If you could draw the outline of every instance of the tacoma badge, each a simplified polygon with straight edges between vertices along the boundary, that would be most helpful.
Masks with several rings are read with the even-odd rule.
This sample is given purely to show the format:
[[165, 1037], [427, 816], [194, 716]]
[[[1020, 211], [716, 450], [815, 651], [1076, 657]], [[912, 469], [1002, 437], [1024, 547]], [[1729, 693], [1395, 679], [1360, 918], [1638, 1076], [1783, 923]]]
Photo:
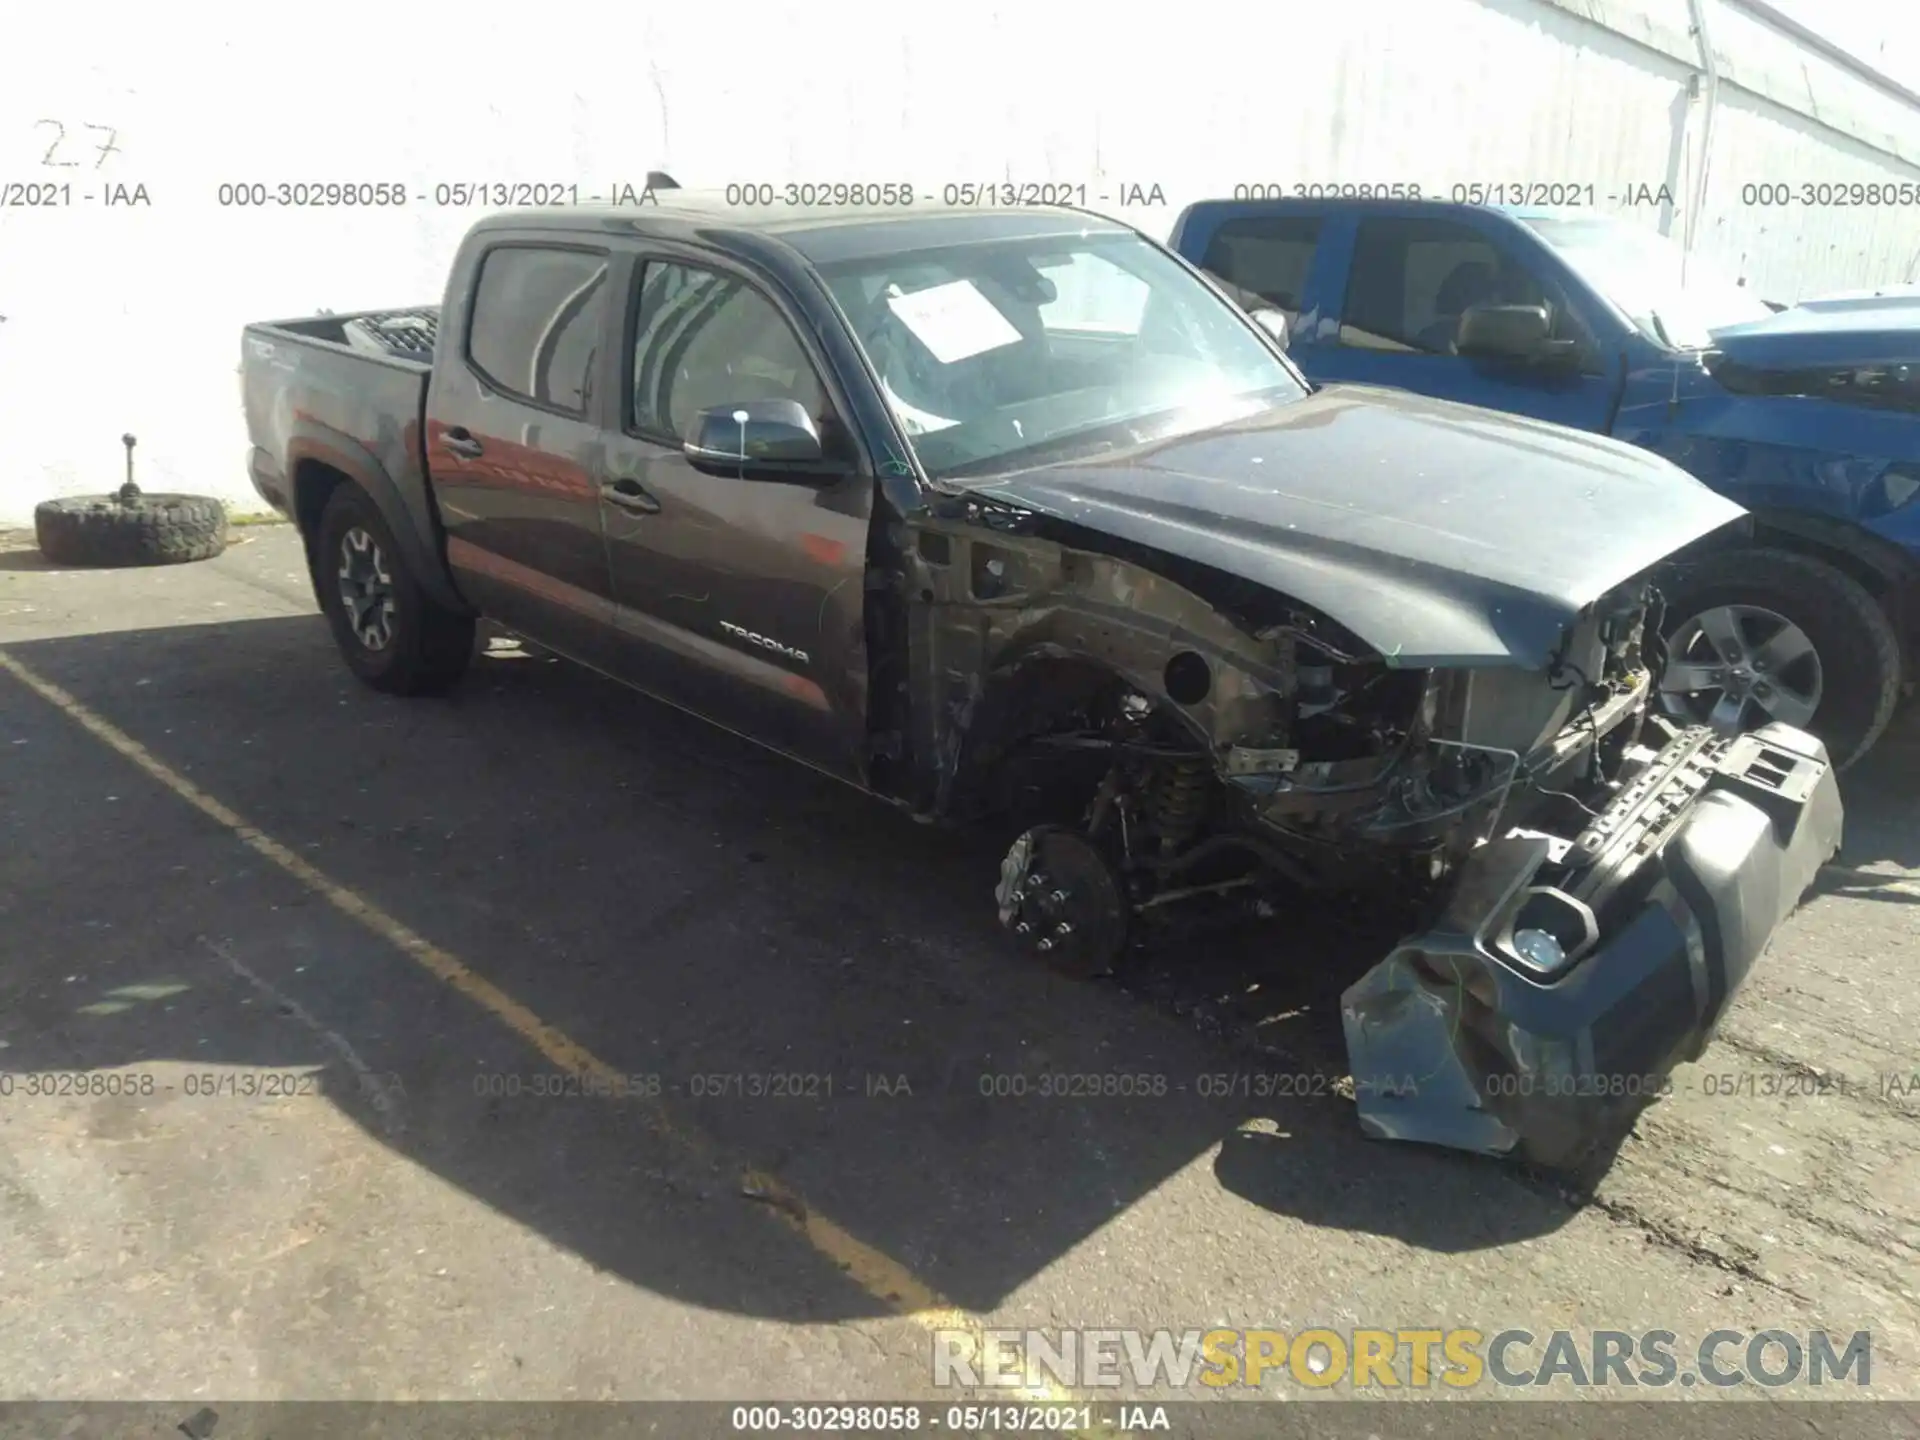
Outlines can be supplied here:
[[809, 664], [809, 656], [805, 651], [786, 645], [778, 641], [751, 631], [727, 621], [720, 621], [721, 628], [730, 635], [741, 639], [760, 648], [780, 654], [801, 664]]

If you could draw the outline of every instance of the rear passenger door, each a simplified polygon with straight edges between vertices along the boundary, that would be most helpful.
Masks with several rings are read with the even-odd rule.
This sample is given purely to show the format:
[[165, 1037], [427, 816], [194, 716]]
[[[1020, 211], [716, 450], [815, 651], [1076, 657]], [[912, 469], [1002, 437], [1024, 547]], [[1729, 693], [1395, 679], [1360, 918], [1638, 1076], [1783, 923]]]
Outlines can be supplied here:
[[[846, 779], [863, 774], [867, 669], [864, 617], [866, 554], [875, 479], [843, 418], [849, 412], [803, 316], [777, 289], [716, 255], [658, 251], [631, 262], [621, 351], [626, 375], [600, 478], [613, 593], [624, 650], [620, 674], [659, 696]], [[797, 399], [813, 418], [831, 455], [845, 462], [842, 472], [811, 484], [695, 469], [681, 450], [702, 408], [776, 398]]]
[[610, 252], [545, 232], [503, 232], [487, 241], [461, 315], [442, 317], [457, 341], [437, 359], [427, 411], [426, 457], [447, 540], [447, 555], [462, 590], [490, 617], [562, 653], [603, 668], [611, 661], [612, 603], [597, 484], [604, 461], [604, 385], [595, 384], [613, 316]]
[[[1608, 429], [1620, 381], [1621, 357], [1606, 355], [1561, 289], [1506, 250], [1492, 234], [1459, 218], [1402, 213], [1341, 216], [1350, 242], [1327, 247], [1334, 258], [1345, 261], [1344, 274], [1329, 272], [1333, 313], [1318, 317], [1311, 349], [1293, 352], [1315, 381], [1378, 384], [1529, 416], [1599, 433]], [[1460, 313], [1474, 304], [1545, 305], [1553, 338], [1575, 340], [1582, 358], [1576, 368], [1556, 368], [1518, 361], [1456, 355], [1453, 343]]]

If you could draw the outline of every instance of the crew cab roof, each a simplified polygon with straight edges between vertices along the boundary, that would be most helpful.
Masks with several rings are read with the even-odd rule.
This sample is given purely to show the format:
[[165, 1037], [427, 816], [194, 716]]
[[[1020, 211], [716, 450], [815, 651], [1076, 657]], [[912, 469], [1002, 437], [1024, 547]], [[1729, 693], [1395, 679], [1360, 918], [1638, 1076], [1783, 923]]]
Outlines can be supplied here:
[[713, 243], [730, 250], [758, 249], [751, 237], [772, 239], [816, 265], [937, 246], [997, 239], [1040, 239], [1100, 233], [1133, 234], [1132, 227], [1097, 213], [1065, 207], [928, 207], [888, 211], [847, 207], [753, 206], [726, 203], [722, 193], [675, 189], [655, 193], [642, 205], [594, 205], [510, 210], [490, 214], [472, 227], [473, 235], [498, 230], [545, 230], [569, 234], [594, 233]]

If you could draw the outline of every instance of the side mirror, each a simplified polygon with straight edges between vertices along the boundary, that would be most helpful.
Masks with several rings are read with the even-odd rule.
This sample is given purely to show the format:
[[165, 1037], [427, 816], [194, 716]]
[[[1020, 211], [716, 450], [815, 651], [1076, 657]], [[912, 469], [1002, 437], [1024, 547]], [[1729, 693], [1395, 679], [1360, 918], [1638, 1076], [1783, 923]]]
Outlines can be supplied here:
[[1283, 349], [1287, 346], [1289, 336], [1287, 318], [1283, 312], [1269, 307], [1261, 307], [1250, 311], [1251, 318], [1278, 340]]
[[841, 472], [826, 459], [825, 448], [814, 419], [798, 401], [782, 397], [725, 404], [704, 409], [695, 416], [691, 436], [683, 443], [683, 454], [696, 468], [735, 475], [798, 480], [826, 479]]
[[1514, 361], [1556, 369], [1577, 368], [1581, 358], [1576, 341], [1551, 339], [1549, 314], [1544, 306], [1510, 305], [1471, 306], [1459, 318], [1455, 344], [1456, 353], [1468, 357]]
[[1511, 359], [1533, 359], [1543, 350], [1549, 334], [1549, 322], [1545, 307], [1505, 305], [1482, 305], [1468, 308], [1458, 319], [1455, 347], [1458, 354]]

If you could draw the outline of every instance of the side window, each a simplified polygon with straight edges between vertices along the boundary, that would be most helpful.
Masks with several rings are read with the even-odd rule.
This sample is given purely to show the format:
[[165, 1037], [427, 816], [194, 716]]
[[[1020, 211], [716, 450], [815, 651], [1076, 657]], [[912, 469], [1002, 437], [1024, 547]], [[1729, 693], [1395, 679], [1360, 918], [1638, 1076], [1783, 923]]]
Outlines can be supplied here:
[[1284, 313], [1290, 327], [1298, 316], [1307, 279], [1318, 242], [1322, 221], [1317, 217], [1289, 216], [1227, 221], [1216, 231], [1200, 263], [1244, 309], [1272, 308]]
[[644, 268], [636, 300], [631, 423], [635, 429], [685, 438], [698, 411], [714, 406], [749, 400], [788, 398], [798, 401], [824, 427], [831, 419], [831, 406], [807, 354], [779, 309], [760, 291], [732, 276], [678, 263], [648, 263]]
[[483, 258], [470, 317], [467, 344], [470, 361], [495, 388], [529, 401], [584, 417], [591, 403], [595, 359], [605, 317], [608, 263], [607, 254], [529, 245], [506, 245], [489, 250]]
[[1459, 317], [1470, 306], [1492, 304], [1545, 306], [1549, 315], [1550, 335], [1591, 346], [1590, 338], [1557, 291], [1549, 290], [1528, 270], [1502, 254], [1486, 237], [1472, 228], [1448, 220], [1392, 217], [1360, 221], [1337, 341], [1348, 347], [1452, 356]]

